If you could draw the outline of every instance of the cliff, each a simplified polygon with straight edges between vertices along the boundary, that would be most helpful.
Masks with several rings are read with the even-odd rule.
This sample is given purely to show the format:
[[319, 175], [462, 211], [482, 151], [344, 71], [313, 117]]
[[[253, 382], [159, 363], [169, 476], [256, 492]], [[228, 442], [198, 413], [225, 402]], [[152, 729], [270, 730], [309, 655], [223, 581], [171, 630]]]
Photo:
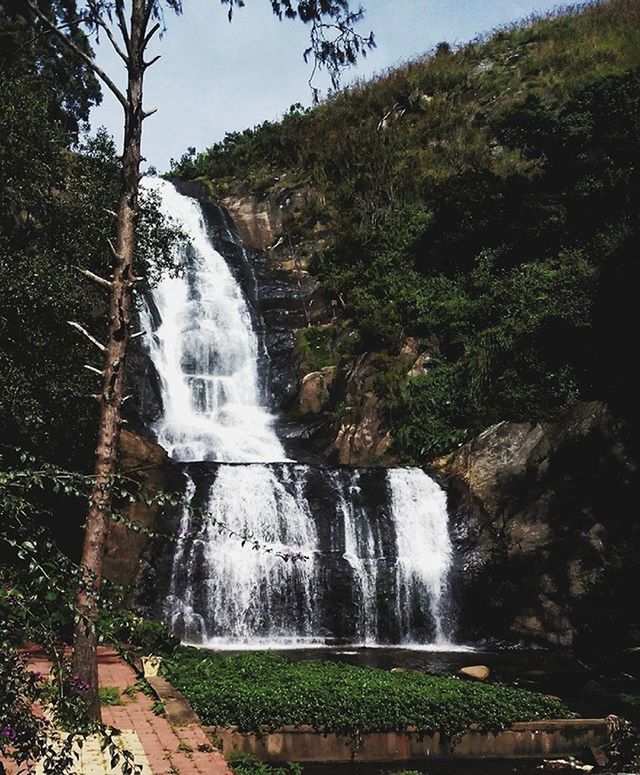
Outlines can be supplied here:
[[602, 403], [578, 403], [556, 422], [499, 423], [489, 428], [455, 452], [432, 463], [447, 485], [458, 559], [454, 595], [465, 614], [460, 620], [462, 637], [473, 641], [488, 636], [549, 646], [570, 647], [582, 654], [604, 653], [635, 644], [640, 636], [640, 622], [631, 592], [640, 580], [640, 565], [636, 550], [640, 529], [632, 514], [640, 492], [636, 441]]

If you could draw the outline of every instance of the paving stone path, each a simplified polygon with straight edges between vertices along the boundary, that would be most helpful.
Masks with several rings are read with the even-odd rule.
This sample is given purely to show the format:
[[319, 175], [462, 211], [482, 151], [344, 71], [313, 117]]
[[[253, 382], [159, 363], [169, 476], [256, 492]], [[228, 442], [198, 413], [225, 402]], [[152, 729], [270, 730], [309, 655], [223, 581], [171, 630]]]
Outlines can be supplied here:
[[[103, 723], [122, 731], [121, 739], [123, 747], [135, 754], [135, 762], [143, 766], [143, 775], [232, 775], [222, 755], [212, 747], [210, 740], [198, 724], [175, 726], [153, 712], [153, 700], [139, 691], [130, 696], [121, 693], [136, 683], [137, 677], [132, 668], [111, 649], [100, 646], [98, 657], [99, 682], [101, 687], [116, 687], [121, 694], [122, 704], [102, 708]], [[111, 769], [107, 758], [100, 751], [99, 740], [90, 738], [83, 745], [81, 756], [75, 772], [79, 775], [119, 775], [120, 769]], [[47, 674], [50, 666], [42, 654], [33, 650], [29, 654], [29, 668]], [[16, 771], [8, 767], [7, 772], [11, 775]]]

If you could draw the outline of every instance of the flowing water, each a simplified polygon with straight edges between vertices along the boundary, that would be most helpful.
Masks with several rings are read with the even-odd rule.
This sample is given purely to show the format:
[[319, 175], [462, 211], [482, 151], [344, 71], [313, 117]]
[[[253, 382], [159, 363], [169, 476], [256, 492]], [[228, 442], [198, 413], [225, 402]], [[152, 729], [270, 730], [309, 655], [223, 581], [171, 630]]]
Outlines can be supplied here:
[[190, 239], [184, 276], [164, 279], [152, 293], [160, 324], [155, 327], [149, 310], [142, 311], [146, 330], [155, 332], [148, 340], [149, 352], [161, 380], [164, 416], [155, 429], [159, 442], [175, 460], [186, 461], [264, 462], [287, 459], [273, 427], [273, 418], [263, 404], [258, 366], [259, 344], [252, 323], [250, 310], [241, 288], [221, 254], [213, 247], [200, 206], [195, 200], [180, 195], [171, 184], [157, 179], [145, 180], [145, 185], [161, 194], [162, 210], [178, 222]]
[[[189, 237], [184, 276], [162, 280], [143, 314], [149, 354], [160, 377], [164, 412], [154, 429], [159, 442], [180, 465], [186, 497], [239, 535], [250, 535], [260, 548], [244, 547], [237, 537], [193, 517], [187, 508], [173, 516], [173, 527], [183, 535], [171, 558], [167, 582], [158, 586], [162, 614], [185, 641], [210, 646], [281, 646], [332, 642], [449, 644], [450, 631], [446, 590], [451, 557], [445, 493], [419, 468], [318, 468], [287, 460], [266, 400], [264, 353], [256, 328], [257, 312], [250, 306], [240, 282], [211, 237], [200, 205], [163, 180], [149, 179], [143, 184], [159, 193], [164, 213], [177, 220]], [[305, 559], [287, 559], [300, 553]]]

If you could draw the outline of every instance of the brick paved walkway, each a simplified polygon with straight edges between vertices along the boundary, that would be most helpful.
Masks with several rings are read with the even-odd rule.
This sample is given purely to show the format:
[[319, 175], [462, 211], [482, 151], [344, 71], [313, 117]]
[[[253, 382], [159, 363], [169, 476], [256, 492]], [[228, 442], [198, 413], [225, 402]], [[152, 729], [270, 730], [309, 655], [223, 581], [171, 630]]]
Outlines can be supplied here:
[[[211, 742], [199, 725], [173, 726], [163, 717], [155, 715], [152, 710], [153, 700], [137, 691], [132, 697], [121, 694], [122, 705], [102, 707], [102, 718], [104, 723], [123, 731], [123, 747], [130, 747], [136, 755], [136, 761], [144, 766], [145, 775], [150, 772], [154, 775], [232, 775], [221, 754], [211, 746]], [[121, 693], [138, 681], [134, 671], [111, 649], [99, 647], [99, 681], [101, 687], [116, 687]], [[99, 752], [96, 742], [89, 740], [84, 747], [82, 759], [77, 770], [78, 775], [115, 775], [119, 770], [112, 771]], [[29, 668], [47, 674], [50, 666], [39, 652], [30, 652]]]

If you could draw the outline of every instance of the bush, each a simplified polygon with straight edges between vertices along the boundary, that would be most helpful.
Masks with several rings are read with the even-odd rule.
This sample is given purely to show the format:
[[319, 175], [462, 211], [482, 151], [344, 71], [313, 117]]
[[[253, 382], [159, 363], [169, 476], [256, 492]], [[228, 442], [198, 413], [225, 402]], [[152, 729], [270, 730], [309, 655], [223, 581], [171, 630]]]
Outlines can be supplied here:
[[324, 367], [336, 364], [339, 359], [339, 355], [336, 348], [337, 331], [333, 326], [328, 327], [308, 327], [297, 331], [296, 336], [298, 352], [301, 362], [301, 369], [306, 373], [320, 370]]
[[109, 638], [116, 643], [132, 647], [138, 654], [170, 655], [180, 643], [178, 638], [174, 637], [163, 623], [153, 620], [146, 619], [129, 610], [118, 610], [111, 619], [107, 618], [103, 630], [109, 631]]

